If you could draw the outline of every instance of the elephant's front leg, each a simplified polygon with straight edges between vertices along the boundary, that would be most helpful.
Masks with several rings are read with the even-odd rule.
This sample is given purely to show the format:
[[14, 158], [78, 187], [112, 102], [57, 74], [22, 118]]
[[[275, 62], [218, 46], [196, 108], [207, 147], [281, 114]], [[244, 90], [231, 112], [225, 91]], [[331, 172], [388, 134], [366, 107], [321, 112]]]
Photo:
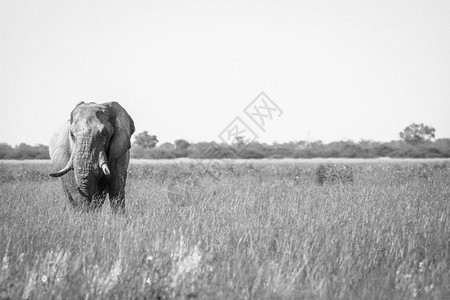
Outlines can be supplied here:
[[106, 179], [102, 178], [97, 184], [97, 188], [95, 193], [92, 198], [90, 207], [94, 210], [100, 210], [106, 198], [107, 194], [108, 187], [108, 183]]
[[125, 213], [125, 189], [127, 174], [127, 170], [129, 162], [129, 151], [126, 154], [118, 158], [115, 162], [111, 162], [114, 166], [111, 171], [108, 190], [109, 190], [110, 205], [114, 213]]

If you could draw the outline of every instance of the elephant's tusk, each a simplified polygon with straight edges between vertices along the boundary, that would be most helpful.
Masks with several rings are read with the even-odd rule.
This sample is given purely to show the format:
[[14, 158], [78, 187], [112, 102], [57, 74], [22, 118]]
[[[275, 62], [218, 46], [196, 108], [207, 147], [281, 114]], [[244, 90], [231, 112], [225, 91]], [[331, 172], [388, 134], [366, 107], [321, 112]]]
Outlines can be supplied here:
[[99, 153], [99, 165], [101, 168], [104, 174], [108, 176], [109, 174], [110, 176], [110, 171], [108, 165], [106, 161], [106, 156], [103, 150], [102, 149]]
[[70, 171], [71, 170], [73, 170], [73, 163], [74, 151], [73, 151], [66, 166], [64, 168], [57, 172], [52, 173], [48, 174], [52, 177], [59, 177], [64, 175]]
[[109, 174], [110, 176], [110, 171], [106, 163], [103, 163], [101, 167], [104, 174], [108, 176]]
[[73, 169], [71, 165], [72, 164], [69, 164], [64, 167], [64, 168], [57, 172], [52, 173], [48, 174], [52, 177], [59, 177], [67, 173], [71, 170]]

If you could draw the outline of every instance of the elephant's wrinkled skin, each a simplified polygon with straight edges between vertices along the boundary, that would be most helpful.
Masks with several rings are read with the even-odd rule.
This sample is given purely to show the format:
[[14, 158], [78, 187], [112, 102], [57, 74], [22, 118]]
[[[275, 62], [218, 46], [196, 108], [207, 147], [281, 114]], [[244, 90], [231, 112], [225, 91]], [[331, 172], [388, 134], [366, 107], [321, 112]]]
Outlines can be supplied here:
[[74, 208], [85, 210], [89, 210], [101, 207], [108, 193], [113, 212], [125, 212], [125, 188], [128, 166], [130, 157], [129, 150], [131, 146], [130, 139], [135, 130], [133, 120], [123, 108], [116, 102], [110, 102], [102, 104], [81, 102], [71, 111], [70, 120], [64, 123], [54, 134], [51, 139], [49, 149], [51, 159], [54, 169], [59, 171], [50, 174], [50, 176], [61, 178], [62, 183], [65, 194]]

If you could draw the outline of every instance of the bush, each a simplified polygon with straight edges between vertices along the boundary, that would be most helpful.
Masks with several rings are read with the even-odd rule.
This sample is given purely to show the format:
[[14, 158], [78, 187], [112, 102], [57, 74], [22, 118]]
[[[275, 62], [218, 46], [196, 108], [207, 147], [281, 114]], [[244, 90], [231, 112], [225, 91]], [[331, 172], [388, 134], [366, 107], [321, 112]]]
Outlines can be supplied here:
[[[239, 158], [246, 159], [277, 158], [371, 158], [382, 157], [405, 158], [450, 158], [450, 139], [439, 139], [434, 142], [429, 141], [417, 144], [406, 143], [401, 141], [393, 141], [383, 143], [363, 140], [357, 143], [350, 141], [331, 142], [327, 144], [317, 141], [309, 143], [304, 141], [283, 143], [275, 143], [270, 145], [253, 142], [247, 145], [242, 145], [238, 148], [225, 144], [220, 144], [213, 142], [188, 143], [184, 140], [176, 140], [177, 147], [169, 142], [154, 148], [150, 148], [135, 144], [131, 149], [131, 158], [156, 159], [169, 159], [185, 157], [197, 159], [220, 159], [224, 158], [233, 159]], [[31, 146], [23, 143], [13, 148], [5, 143], [0, 143], [0, 159], [49, 159], [48, 146], [43, 145]]]
[[22, 143], [14, 148], [9, 145], [5, 143], [0, 143], [0, 159], [15, 159], [19, 160], [26, 159], [49, 159], [49, 153], [48, 146], [42, 145], [40, 144], [35, 146], [31, 146], [24, 143]]
[[319, 185], [323, 185], [325, 183], [351, 183], [354, 181], [353, 168], [349, 166], [345, 165], [325, 165], [321, 164], [317, 167], [315, 177], [316, 181]]

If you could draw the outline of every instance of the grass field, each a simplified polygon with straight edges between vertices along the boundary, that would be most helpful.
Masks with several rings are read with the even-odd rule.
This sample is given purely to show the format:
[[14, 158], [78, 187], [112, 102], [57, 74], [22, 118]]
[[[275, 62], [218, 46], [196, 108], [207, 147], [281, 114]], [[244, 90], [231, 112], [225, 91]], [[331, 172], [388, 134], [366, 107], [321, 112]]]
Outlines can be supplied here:
[[0, 163], [0, 299], [95, 299], [344, 299], [450, 299], [450, 162], [444, 160], [373, 161], [338, 161], [351, 166], [353, 181], [327, 181], [322, 185], [315, 183], [317, 161], [212, 163], [207, 166], [186, 161], [177, 163], [133, 163], [130, 168], [127, 190], [126, 215], [111, 215], [108, 202], [100, 212], [80, 214], [71, 210], [64, 196], [59, 180], [48, 177], [49, 163]]

